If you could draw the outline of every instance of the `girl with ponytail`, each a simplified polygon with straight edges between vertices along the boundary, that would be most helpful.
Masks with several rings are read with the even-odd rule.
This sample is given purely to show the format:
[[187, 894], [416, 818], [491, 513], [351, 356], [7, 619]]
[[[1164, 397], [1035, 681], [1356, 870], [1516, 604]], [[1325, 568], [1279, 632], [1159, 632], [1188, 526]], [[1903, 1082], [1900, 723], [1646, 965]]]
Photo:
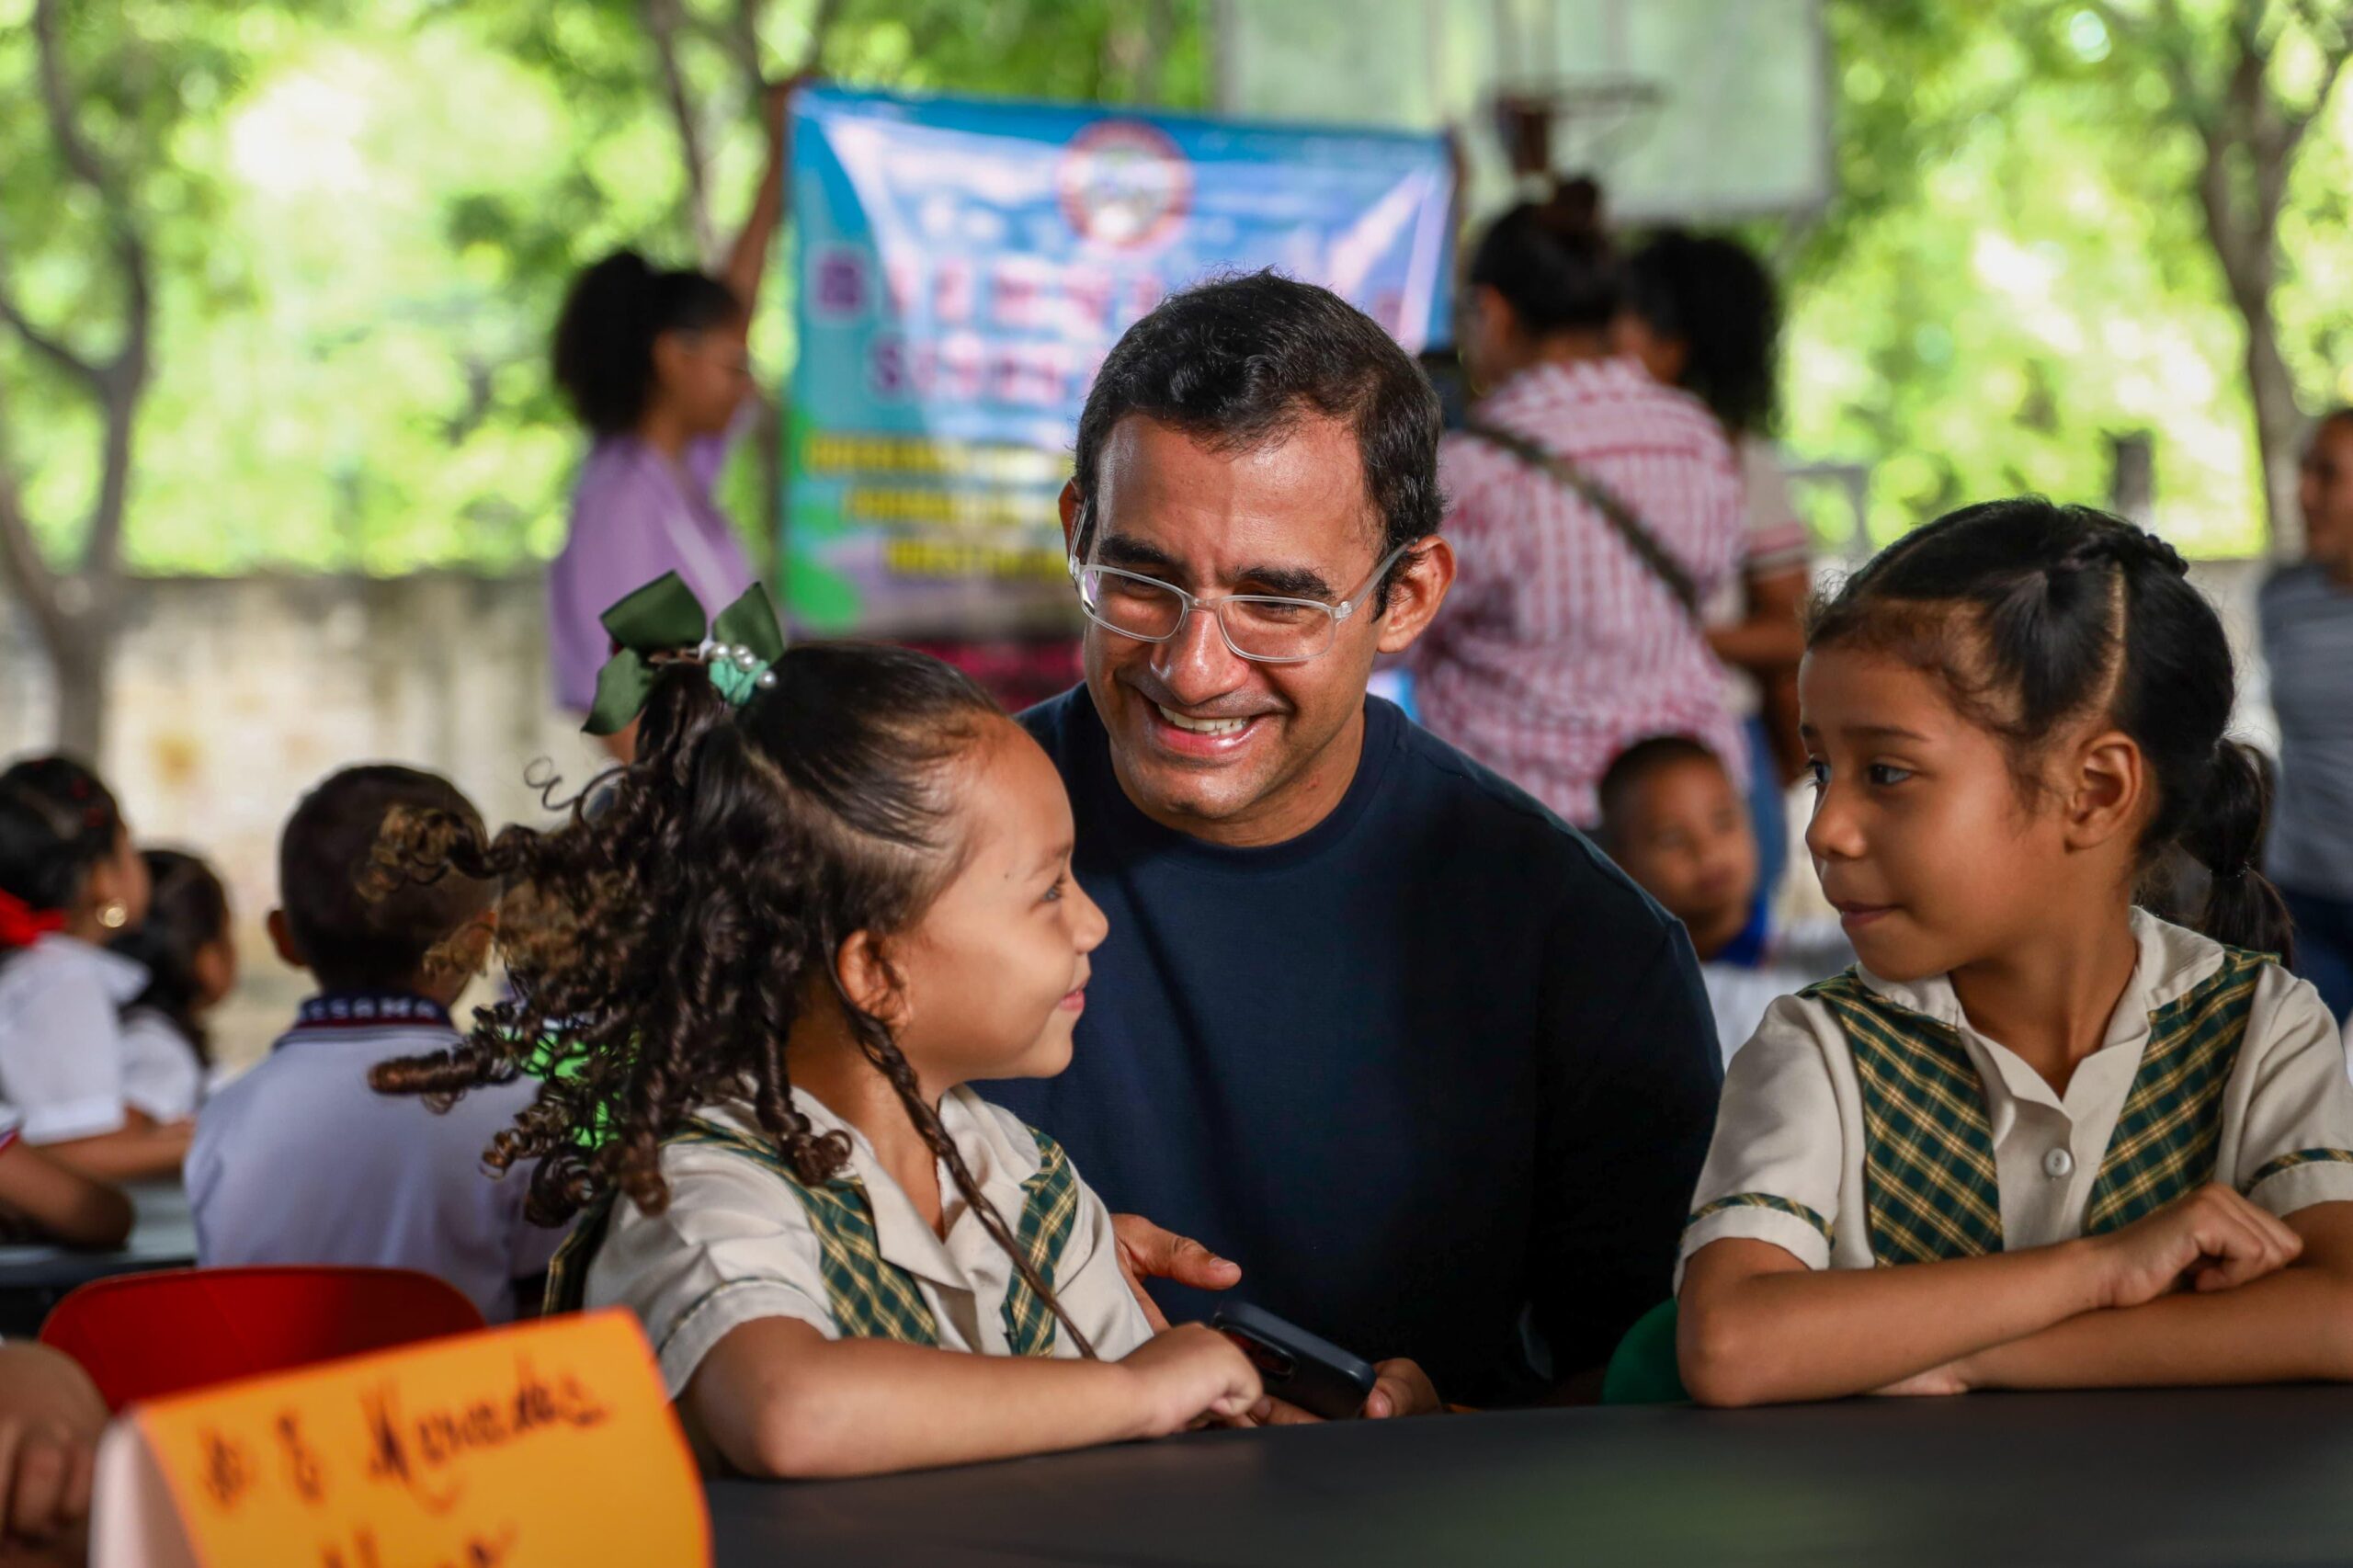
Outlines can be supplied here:
[[[2281, 967], [2291, 939], [2280, 897], [2256, 867], [2268, 786], [2254, 755], [2226, 734], [2235, 687], [2224, 631], [2170, 546], [2114, 517], [2027, 497], [1967, 507], [1893, 544], [1812, 611], [1800, 688], [1817, 798], [1806, 844], [1861, 961], [1853, 971], [1780, 1001], [1728, 1070], [1717, 1133], [1682, 1243], [1678, 1361], [1685, 1383], [1703, 1402], [1731, 1403], [1972, 1389], [2353, 1379], [2353, 1095], [2335, 1023], [2311, 986]], [[2148, 911], [2159, 893], [2185, 926]]]
[[535, 1102], [485, 1155], [494, 1168], [531, 1167], [531, 1217], [575, 1227], [550, 1278], [551, 1307], [627, 1305], [641, 1316], [698, 1450], [754, 1475], [840, 1475], [971, 1461], [1169, 1432], [1254, 1404], [1259, 1380], [1233, 1345], [1199, 1324], [1153, 1335], [1123, 1277], [1108, 1211], [1055, 1144], [963, 1086], [971, 1080], [1053, 1075], [1066, 1066], [1104, 917], [1071, 877], [1073, 816], [1046, 755], [965, 677], [926, 655], [890, 648], [782, 644], [756, 595], [720, 617], [722, 647], [694, 641], [701, 612], [673, 576], [634, 595], [606, 618], [623, 648], [600, 683], [594, 731], [641, 720], [638, 756], [551, 832], [511, 826], [493, 839], [448, 812], [416, 813], [388, 826], [377, 876], [434, 878], [449, 869], [506, 887], [497, 934], [512, 985], [457, 1051], [379, 1066], [378, 1089], [443, 1096], [529, 1074], [543, 1080]]
[[[623, 595], [669, 572], [676, 571], [707, 603], [727, 603], [750, 585], [753, 572], [732, 523], [713, 499], [712, 489], [754, 387], [747, 345], [772, 236], [783, 215], [790, 83], [770, 87], [764, 108], [770, 154], [749, 216], [721, 272], [659, 268], [624, 248], [585, 268], [574, 281], [554, 330], [553, 377], [593, 443], [575, 483], [567, 540], [550, 574], [551, 652], [559, 700], [573, 711], [586, 711], [608, 645], [597, 616]], [[608, 743], [626, 759], [629, 731]]]

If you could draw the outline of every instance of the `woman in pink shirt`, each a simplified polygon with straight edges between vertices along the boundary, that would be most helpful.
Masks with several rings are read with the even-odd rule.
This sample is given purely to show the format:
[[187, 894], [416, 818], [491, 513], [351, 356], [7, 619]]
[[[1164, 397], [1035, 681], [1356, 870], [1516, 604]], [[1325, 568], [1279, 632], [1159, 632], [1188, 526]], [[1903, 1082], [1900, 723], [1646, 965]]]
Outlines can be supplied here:
[[[710, 492], [753, 384], [746, 340], [772, 234], [782, 214], [788, 85], [770, 88], [765, 108], [772, 153], [750, 216], [719, 278], [696, 270], [655, 270], [633, 251], [621, 251], [589, 267], [574, 281], [555, 330], [554, 377], [594, 441], [574, 489], [568, 538], [550, 571], [551, 655], [559, 700], [584, 713], [593, 701], [597, 674], [611, 650], [599, 614], [634, 589], [673, 570], [713, 609], [733, 601], [752, 582], [752, 568], [728, 518]], [[633, 728], [607, 741], [624, 759], [633, 752]]]
[[1611, 331], [1621, 303], [1621, 276], [1599, 221], [1597, 189], [1582, 179], [1498, 218], [1471, 258], [1458, 337], [1479, 398], [1468, 428], [1441, 444], [1440, 472], [1458, 574], [1442, 613], [1410, 654], [1421, 718], [1430, 730], [1518, 784], [1574, 825], [1597, 823], [1597, 782], [1620, 751], [1652, 735], [1687, 734], [1705, 744], [1744, 787], [1749, 769], [1724, 671], [1699, 624], [1700, 606], [1736, 580], [1747, 548], [1739, 470], [1722, 426], [1697, 397], [1654, 381], [1636, 360], [1616, 354]]

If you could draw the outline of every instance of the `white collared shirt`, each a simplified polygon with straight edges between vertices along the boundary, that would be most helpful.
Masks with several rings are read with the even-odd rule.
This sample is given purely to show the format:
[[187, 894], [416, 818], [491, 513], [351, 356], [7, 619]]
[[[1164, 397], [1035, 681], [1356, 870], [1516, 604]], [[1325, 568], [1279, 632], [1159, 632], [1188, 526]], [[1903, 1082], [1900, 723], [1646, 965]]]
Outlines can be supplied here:
[[29, 1144], [52, 1143], [110, 1133], [127, 1124], [126, 1067], [119, 1009], [147, 987], [150, 971], [133, 960], [67, 936], [51, 933], [0, 961], [0, 1096], [23, 1117], [23, 1136]]
[[[1800, 1205], [1822, 1218], [1831, 1241], [1805, 1220], [1774, 1208], [1746, 1205], [1716, 1210], [1686, 1229], [1680, 1258], [1721, 1238], [1743, 1237], [1774, 1243], [1811, 1267], [1873, 1267], [1864, 1187], [1865, 1144], [1861, 1094], [1844, 1031], [1824, 1004], [1790, 995], [1775, 1003], [1752, 1040], [1730, 1062], [1714, 1139], [1691, 1207], [1694, 1214], [1719, 1199], [1753, 1193]], [[1998, 1181], [2004, 1247], [2015, 1251], [2081, 1236], [2093, 1189], [2150, 1036], [2149, 1015], [2213, 976], [2224, 960], [2220, 944], [2135, 909], [2131, 917], [2139, 958], [2099, 1049], [2078, 1063], [2063, 1096], [2013, 1051], [1972, 1028], [1947, 976], [1900, 984], [1858, 971], [1863, 983], [1886, 1000], [1954, 1028], [1984, 1086]], [[2240, 1187], [2277, 1157], [2312, 1149], [2353, 1150], [2353, 1094], [2338, 1029], [2311, 984], [2269, 963], [2257, 977], [2242, 1046], [2222, 1093], [2221, 1134], [2212, 1179]], [[2321, 1201], [2353, 1200], [2353, 1164], [2316, 1160], [2279, 1170], [2246, 1193], [2252, 1201], [2281, 1217]]]
[[[709, 1351], [732, 1329], [756, 1319], [782, 1316], [809, 1323], [830, 1339], [841, 1337], [827, 1303], [816, 1233], [800, 1199], [768, 1169], [737, 1153], [711, 1146], [672, 1145], [661, 1156], [671, 1201], [663, 1215], [650, 1218], [626, 1199], [619, 1202], [585, 1279], [587, 1306], [626, 1305], [643, 1321], [672, 1398], [678, 1397]], [[794, 1090], [795, 1102], [819, 1132], [846, 1131], [852, 1146], [847, 1171], [866, 1187], [881, 1258], [914, 1276], [935, 1321], [941, 1348], [1007, 1354], [1001, 1308], [1017, 1277], [1010, 1260], [958, 1194], [943, 1165], [938, 1174], [947, 1221], [945, 1237], [934, 1232], [880, 1162], [868, 1140], [804, 1090]], [[1108, 1210], [1081, 1181], [1079, 1214], [1051, 1275], [1055, 1298], [1105, 1360], [1120, 1358], [1152, 1333], [1120, 1271]], [[1022, 1186], [1040, 1166], [1034, 1139], [1020, 1119], [960, 1086], [942, 1098], [940, 1121], [983, 1195], [1009, 1226], [1017, 1226], [1025, 1199]], [[761, 1137], [743, 1114], [710, 1107], [699, 1115]], [[1057, 1334], [1052, 1354], [1067, 1359], [1079, 1354], [1067, 1335]]]
[[412, 1268], [439, 1276], [472, 1298], [494, 1324], [516, 1317], [514, 1281], [543, 1273], [565, 1232], [534, 1225], [522, 1213], [531, 1166], [494, 1173], [482, 1164], [482, 1153], [535, 1097], [539, 1083], [531, 1078], [470, 1090], [443, 1114], [415, 1096], [378, 1095], [368, 1084], [369, 1069], [384, 1060], [447, 1049], [459, 1041], [456, 1030], [437, 1023], [381, 1023], [367, 1027], [299, 1027], [281, 1036], [267, 1059], [219, 1090], [204, 1104], [185, 1171], [201, 1265], [333, 1265]]
[[203, 1093], [206, 1072], [194, 1045], [168, 1016], [152, 1007], [135, 1006], [122, 1016], [120, 1029], [124, 1065], [124, 1096], [127, 1104], [159, 1122], [178, 1122], [195, 1116]]

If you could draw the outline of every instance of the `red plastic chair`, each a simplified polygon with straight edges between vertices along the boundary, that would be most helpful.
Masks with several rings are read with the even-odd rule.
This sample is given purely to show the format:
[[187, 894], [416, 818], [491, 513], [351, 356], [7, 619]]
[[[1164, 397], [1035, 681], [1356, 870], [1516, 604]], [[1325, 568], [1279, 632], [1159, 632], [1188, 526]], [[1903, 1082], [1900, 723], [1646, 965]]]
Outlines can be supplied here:
[[485, 1321], [472, 1301], [438, 1278], [410, 1270], [364, 1267], [265, 1267], [177, 1269], [106, 1278], [82, 1286], [62, 1300], [42, 1325], [40, 1341], [79, 1361], [111, 1409], [212, 1384], [483, 1328]]

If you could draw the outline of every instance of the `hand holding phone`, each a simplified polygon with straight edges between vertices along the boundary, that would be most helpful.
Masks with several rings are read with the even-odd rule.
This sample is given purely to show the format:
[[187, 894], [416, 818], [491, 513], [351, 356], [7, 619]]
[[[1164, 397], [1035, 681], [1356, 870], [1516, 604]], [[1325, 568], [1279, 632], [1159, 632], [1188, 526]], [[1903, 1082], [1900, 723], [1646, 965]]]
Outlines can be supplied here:
[[1376, 1381], [1376, 1369], [1367, 1361], [1267, 1312], [1243, 1302], [1222, 1303], [1208, 1324], [1234, 1342], [1256, 1368], [1267, 1393], [1328, 1421], [1358, 1417]]

